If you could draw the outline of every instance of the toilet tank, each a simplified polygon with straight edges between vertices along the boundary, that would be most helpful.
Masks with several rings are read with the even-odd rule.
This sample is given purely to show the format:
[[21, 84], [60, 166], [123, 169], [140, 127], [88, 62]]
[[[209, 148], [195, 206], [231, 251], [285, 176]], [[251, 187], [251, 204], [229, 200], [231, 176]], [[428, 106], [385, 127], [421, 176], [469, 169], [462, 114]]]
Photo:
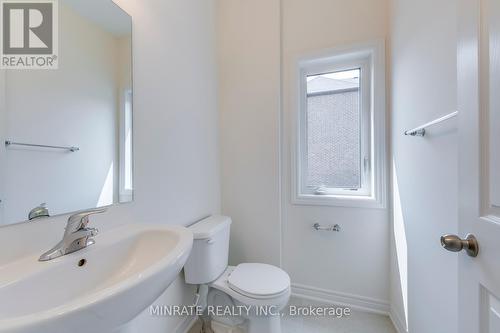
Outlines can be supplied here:
[[224, 272], [228, 265], [228, 256], [231, 218], [224, 216], [218, 216], [211, 216], [196, 223], [188, 228], [193, 232], [194, 238], [193, 247], [190, 255], [184, 267], [185, 281], [189, 284], [207, 284], [214, 281]]

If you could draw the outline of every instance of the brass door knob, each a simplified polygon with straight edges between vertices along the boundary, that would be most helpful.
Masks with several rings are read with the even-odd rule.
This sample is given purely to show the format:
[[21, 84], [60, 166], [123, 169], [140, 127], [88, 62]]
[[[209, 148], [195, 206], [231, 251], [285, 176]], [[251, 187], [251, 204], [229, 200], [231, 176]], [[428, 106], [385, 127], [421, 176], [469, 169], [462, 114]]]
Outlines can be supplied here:
[[468, 234], [465, 239], [461, 239], [459, 236], [453, 235], [448, 234], [441, 237], [441, 244], [446, 250], [454, 252], [459, 252], [465, 250], [468, 255], [472, 257], [476, 257], [479, 252], [479, 246], [477, 240], [474, 235]]

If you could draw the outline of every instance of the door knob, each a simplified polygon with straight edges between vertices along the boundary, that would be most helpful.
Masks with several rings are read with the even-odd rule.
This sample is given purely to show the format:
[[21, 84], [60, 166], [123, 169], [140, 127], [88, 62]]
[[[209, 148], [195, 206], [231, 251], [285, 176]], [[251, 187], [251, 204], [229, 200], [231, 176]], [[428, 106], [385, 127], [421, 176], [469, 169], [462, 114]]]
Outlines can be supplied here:
[[459, 252], [465, 249], [467, 254], [472, 257], [476, 257], [479, 252], [479, 246], [477, 240], [474, 235], [468, 234], [465, 239], [461, 239], [459, 236], [453, 235], [448, 234], [441, 237], [441, 244], [446, 250], [454, 252]]

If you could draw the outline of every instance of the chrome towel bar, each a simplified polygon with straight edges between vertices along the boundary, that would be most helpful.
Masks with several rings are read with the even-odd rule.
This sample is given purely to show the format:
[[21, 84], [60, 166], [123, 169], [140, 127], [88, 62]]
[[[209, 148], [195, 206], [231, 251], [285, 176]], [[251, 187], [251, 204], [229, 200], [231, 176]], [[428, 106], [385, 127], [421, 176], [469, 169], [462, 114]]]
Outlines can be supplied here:
[[340, 232], [341, 228], [340, 225], [337, 224], [328, 226], [322, 226], [318, 223], [315, 223], [313, 226], [313, 228], [317, 231], [327, 231]]
[[79, 151], [80, 149], [79, 147], [69, 146], [61, 146], [45, 145], [35, 144], [23, 143], [15, 142], [7, 140], [6, 142], [5, 140], [5, 146], [7, 147], [13, 145], [21, 146], [36, 147], [45, 148], [56, 149], [67, 150], [73, 152]]
[[458, 111], [456, 111], [449, 114], [420, 126], [410, 130], [405, 131], [404, 133], [405, 135], [416, 136], [421, 136], [421, 137], [425, 136], [426, 132], [426, 128], [431, 126], [442, 122], [452, 118], [458, 115]]

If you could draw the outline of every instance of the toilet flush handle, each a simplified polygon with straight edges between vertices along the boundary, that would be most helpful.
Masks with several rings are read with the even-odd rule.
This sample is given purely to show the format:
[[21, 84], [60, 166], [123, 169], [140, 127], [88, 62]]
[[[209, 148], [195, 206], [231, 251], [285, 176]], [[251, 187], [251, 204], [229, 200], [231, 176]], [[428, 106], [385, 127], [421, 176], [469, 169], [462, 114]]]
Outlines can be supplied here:
[[209, 244], [213, 244], [216, 242], [212, 239], [210, 238], [206, 240], [206, 243]]

